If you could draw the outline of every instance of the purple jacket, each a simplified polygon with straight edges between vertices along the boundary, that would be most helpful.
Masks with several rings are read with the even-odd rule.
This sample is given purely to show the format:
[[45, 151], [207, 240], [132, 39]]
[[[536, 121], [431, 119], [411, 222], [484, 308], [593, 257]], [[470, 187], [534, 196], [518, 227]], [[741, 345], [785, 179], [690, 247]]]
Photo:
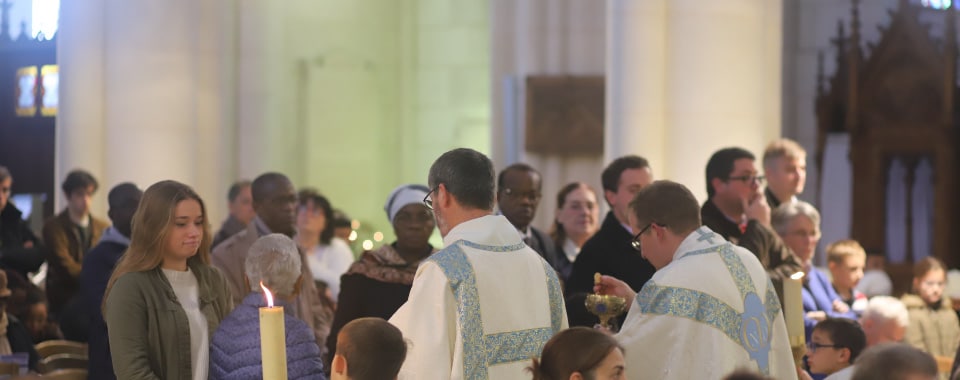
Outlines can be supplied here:
[[[214, 380], [224, 379], [237, 380], [262, 378], [260, 339], [259, 308], [266, 305], [261, 293], [250, 293], [243, 300], [220, 324], [213, 336], [210, 346], [210, 366], [209, 379]], [[286, 336], [288, 379], [314, 379], [325, 380], [320, 355], [320, 349], [316, 342], [313, 331], [302, 321], [285, 313], [285, 328]]]
[[[808, 281], [804, 286], [802, 290], [802, 296], [804, 313], [812, 311], [825, 311], [828, 317], [832, 317], [847, 318], [857, 320], [856, 314], [851, 310], [845, 313], [840, 313], [833, 311], [833, 301], [842, 299], [835, 290], [830, 282], [824, 274], [816, 268], [812, 268], [808, 275]], [[813, 329], [817, 322], [816, 320], [808, 319], [805, 315], [804, 319], [806, 340], [810, 342], [810, 337]]]

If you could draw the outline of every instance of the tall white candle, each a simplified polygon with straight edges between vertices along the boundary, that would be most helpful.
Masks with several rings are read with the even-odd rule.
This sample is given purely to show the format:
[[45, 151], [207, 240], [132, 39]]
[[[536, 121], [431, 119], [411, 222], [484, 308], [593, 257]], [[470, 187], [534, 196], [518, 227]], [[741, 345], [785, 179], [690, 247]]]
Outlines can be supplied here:
[[802, 345], [805, 336], [803, 319], [802, 284], [803, 272], [798, 272], [785, 279], [783, 287], [784, 297], [783, 310], [787, 329], [790, 341], [793, 343], [799, 338]]
[[263, 380], [287, 380], [287, 363], [286, 356], [284, 310], [282, 306], [274, 307], [273, 296], [261, 281], [260, 285], [267, 300], [267, 307], [259, 307], [260, 337]]

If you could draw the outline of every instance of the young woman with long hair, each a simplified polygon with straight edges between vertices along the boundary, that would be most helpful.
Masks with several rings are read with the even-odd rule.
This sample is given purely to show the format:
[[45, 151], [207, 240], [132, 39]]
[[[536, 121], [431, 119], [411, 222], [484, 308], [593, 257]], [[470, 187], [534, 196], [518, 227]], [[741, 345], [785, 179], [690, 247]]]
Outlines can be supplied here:
[[232, 301], [227, 284], [221, 274], [209, 264], [211, 237], [209, 221], [202, 199], [188, 186], [175, 181], [161, 181], [146, 189], [132, 222], [131, 243], [109, 280], [104, 299], [104, 315], [107, 325], [113, 364], [117, 379], [206, 379], [208, 374], [210, 337], [221, 321], [232, 309]]

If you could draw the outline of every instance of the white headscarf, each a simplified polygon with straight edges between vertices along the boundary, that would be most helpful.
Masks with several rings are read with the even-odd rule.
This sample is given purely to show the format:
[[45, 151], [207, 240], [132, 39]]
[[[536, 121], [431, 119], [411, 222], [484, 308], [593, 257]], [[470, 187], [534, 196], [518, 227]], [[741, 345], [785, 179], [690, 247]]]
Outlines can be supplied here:
[[431, 190], [425, 186], [416, 184], [407, 184], [399, 186], [393, 190], [387, 198], [384, 208], [390, 222], [393, 223], [394, 219], [401, 208], [409, 204], [416, 203], [422, 203], [424, 199]]

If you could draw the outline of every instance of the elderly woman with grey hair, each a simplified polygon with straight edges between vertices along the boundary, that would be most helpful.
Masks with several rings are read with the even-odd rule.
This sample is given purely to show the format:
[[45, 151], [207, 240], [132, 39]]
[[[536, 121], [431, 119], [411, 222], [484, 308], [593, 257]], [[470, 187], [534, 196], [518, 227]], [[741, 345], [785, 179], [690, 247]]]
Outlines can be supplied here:
[[806, 337], [809, 342], [813, 328], [818, 322], [830, 317], [857, 319], [856, 315], [847, 305], [838, 294], [825, 274], [811, 264], [816, 248], [821, 236], [820, 223], [820, 215], [814, 206], [802, 201], [782, 204], [771, 213], [771, 224], [784, 242], [794, 253], [801, 263], [804, 273], [802, 294]]
[[[259, 238], [251, 247], [245, 260], [245, 280], [250, 292], [243, 300], [221, 323], [214, 335], [210, 347], [210, 379], [260, 379], [262, 375], [259, 322], [259, 308], [267, 305], [260, 283], [271, 291], [279, 305], [291, 305], [300, 291], [302, 279], [301, 260], [296, 243], [283, 234], [271, 234]], [[304, 322], [289, 314], [285, 314], [288, 379], [324, 379], [319, 347], [316, 342], [313, 332]]]

